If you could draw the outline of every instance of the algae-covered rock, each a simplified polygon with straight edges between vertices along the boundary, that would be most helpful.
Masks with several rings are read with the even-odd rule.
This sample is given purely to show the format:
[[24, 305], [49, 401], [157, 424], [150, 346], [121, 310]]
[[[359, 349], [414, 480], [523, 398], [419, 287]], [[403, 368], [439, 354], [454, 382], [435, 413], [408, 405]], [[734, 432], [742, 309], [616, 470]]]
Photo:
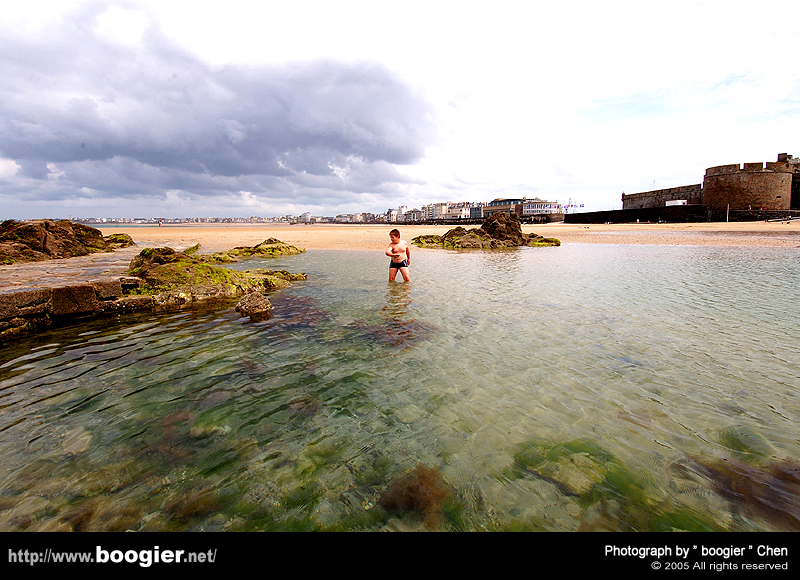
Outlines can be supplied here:
[[515, 457], [512, 477], [528, 473], [552, 483], [564, 494], [579, 497], [582, 505], [588, 505], [601, 500], [612, 498], [635, 504], [645, 505], [653, 502], [646, 492], [647, 486], [644, 476], [635, 474], [626, 468], [624, 464], [595, 442], [584, 438], [563, 442], [556, 442], [544, 439], [535, 438], [525, 443]]
[[[269, 238], [254, 246], [244, 246], [221, 252], [216, 252], [199, 256], [203, 261], [214, 264], [231, 263], [254, 257], [272, 257], [297, 254], [305, 252], [304, 250], [283, 242], [275, 238]], [[189, 250], [195, 250], [191, 253], [196, 253], [197, 246]]]
[[292, 281], [307, 279], [305, 274], [291, 274], [283, 270], [279, 271], [260, 269], [237, 271], [214, 265], [205, 261], [204, 257], [177, 251], [171, 248], [146, 248], [130, 262], [128, 274], [140, 278], [143, 282], [137, 292], [153, 296], [157, 304], [183, 304], [200, 300], [233, 298], [256, 292], [278, 289], [289, 286]]
[[507, 214], [499, 212], [488, 217], [480, 227], [467, 230], [461, 226], [451, 229], [442, 236], [436, 235], [428, 235], [418, 236], [412, 239], [412, 243], [419, 246], [435, 246], [452, 249], [476, 248], [481, 249], [501, 248], [525, 246], [560, 246], [560, 240], [553, 238], [547, 238], [533, 234], [522, 233], [520, 219], [514, 214]]
[[764, 437], [745, 426], [738, 425], [725, 428], [720, 430], [716, 433], [716, 437], [719, 443], [733, 452], [737, 457], [748, 462], [757, 462], [773, 453], [773, 449]]
[[554, 484], [568, 495], [581, 496], [588, 493], [597, 485], [605, 481], [613, 456], [591, 441], [580, 439], [562, 443], [557, 443], [537, 438], [527, 442], [515, 457], [518, 467]]
[[266, 296], [258, 292], [252, 292], [244, 296], [235, 307], [236, 311], [242, 315], [250, 318], [255, 321], [263, 320], [269, 318], [272, 310], [272, 305]]
[[20, 222], [8, 219], [0, 224], [0, 264], [10, 264], [20, 262], [29, 262], [82, 256], [97, 252], [106, 252], [135, 244], [128, 234], [113, 234], [104, 237], [100, 231], [95, 228], [66, 220], [49, 220], [45, 219]]
[[129, 234], [122, 233], [113, 233], [115, 234], [110, 234], [104, 237], [109, 249], [115, 249], [127, 247], [135, 245], [135, 243]]
[[733, 511], [768, 520], [787, 529], [800, 530], [800, 464], [792, 459], [786, 459], [779, 461], [769, 461], [758, 467], [733, 458], [718, 459], [698, 456], [688, 456], [681, 459], [671, 466], [673, 470], [679, 473], [685, 478], [705, 480], [713, 491], [730, 502]]

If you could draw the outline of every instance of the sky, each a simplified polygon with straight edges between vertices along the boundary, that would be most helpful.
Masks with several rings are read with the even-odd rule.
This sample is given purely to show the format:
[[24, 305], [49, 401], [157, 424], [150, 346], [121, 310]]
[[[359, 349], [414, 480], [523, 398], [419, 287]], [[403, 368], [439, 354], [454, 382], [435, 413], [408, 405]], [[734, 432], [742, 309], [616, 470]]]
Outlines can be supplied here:
[[136, 0], [115, 2], [27, 0], [0, 6], [0, 217], [16, 219], [84, 217], [238, 217], [312, 214], [322, 216], [418, 207], [435, 202], [485, 202], [504, 197], [526, 197], [583, 205], [580, 211], [621, 209], [621, 194], [701, 183], [707, 166], [776, 160], [778, 152], [800, 155], [800, 24], [788, 12], [742, 1], [605, 1], [542, 2], [537, 0], [271, 1]]

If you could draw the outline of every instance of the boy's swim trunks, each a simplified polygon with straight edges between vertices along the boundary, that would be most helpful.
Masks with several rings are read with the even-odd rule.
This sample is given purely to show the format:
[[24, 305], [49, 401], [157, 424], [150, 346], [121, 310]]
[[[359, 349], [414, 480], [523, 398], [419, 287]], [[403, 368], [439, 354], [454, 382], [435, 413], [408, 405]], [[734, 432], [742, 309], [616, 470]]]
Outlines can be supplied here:
[[408, 265], [407, 260], [403, 260], [402, 262], [395, 262], [390, 260], [390, 264], [389, 268], [392, 269], [400, 269], [398, 268], [408, 267]]

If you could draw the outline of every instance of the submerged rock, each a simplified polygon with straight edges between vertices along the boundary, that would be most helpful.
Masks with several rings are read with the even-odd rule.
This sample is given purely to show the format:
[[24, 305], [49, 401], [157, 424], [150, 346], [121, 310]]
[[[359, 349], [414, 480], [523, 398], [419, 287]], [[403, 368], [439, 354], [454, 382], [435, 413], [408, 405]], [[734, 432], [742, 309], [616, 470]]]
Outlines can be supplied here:
[[760, 517], [789, 529], [800, 530], [800, 464], [788, 459], [776, 462], [770, 462], [760, 467], [756, 467], [747, 463], [733, 459], [712, 460], [696, 456], [689, 456], [671, 465], [674, 470], [689, 478], [697, 476], [709, 482], [713, 491], [729, 501], [734, 511]]
[[258, 292], [254, 292], [246, 295], [239, 301], [235, 308], [242, 316], [248, 316], [254, 321], [264, 320], [270, 317], [272, 309], [272, 305], [266, 296]]
[[81, 453], [89, 449], [92, 439], [92, 433], [86, 427], [79, 427], [65, 434], [62, 443], [62, 448], [65, 453], [72, 455]]
[[0, 224], [0, 264], [8, 264], [66, 258], [86, 255], [97, 252], [109, 252], [115, 249], [134, 245], [133, 240], [126, 234], [113, 234], [104, 237], [101, 231], [85, 225], [64, 220], [57, 221], [44, 219], [21, 222], [9, 219]]
[[481, 248], [485, 249], [526, 246], [560, 246], [560, 240], [536, 235], [522, 233], [521, 224], [516, 214], [507, 214], [498, 212], [488, 217], [480, 227], [467, 230], [463, 226], [458, 226], [450, 230], [442, 236], [436, 235], [430, 235], [418, 236], [412, 239], [412, 243], [419, 246], [437, 246], [454, 249], [469, 248]]
[[562, 443], [558, 443], [538, 439], [534, 439], [527, 442], [516, 456], [517, 468], [528, 472], [555, 485], [565, 494], [575, 496], [582, 496], [592, 491], [595, 486], [604, 482], [609, 472], [613, 456], [599, 446], [588, 440], [580, 439]]

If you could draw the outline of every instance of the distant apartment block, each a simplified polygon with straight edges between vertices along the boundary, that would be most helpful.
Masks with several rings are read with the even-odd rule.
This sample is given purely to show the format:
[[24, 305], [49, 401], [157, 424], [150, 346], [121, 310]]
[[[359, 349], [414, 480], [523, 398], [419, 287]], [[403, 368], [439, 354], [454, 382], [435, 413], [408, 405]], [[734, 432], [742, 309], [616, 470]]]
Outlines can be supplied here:
[[488, 217], [494, 213], [500, 212], [507, 213], [515, 213], [522, 218], [535, 216], [552, 217], [556, 218], [563, 215], [563, 206], [557, 202], [542, 200], [538, 198], [530, 199], [525, 198], [517, 199], [501, 199], [490, 201], [483, 209], [483, 218]]

